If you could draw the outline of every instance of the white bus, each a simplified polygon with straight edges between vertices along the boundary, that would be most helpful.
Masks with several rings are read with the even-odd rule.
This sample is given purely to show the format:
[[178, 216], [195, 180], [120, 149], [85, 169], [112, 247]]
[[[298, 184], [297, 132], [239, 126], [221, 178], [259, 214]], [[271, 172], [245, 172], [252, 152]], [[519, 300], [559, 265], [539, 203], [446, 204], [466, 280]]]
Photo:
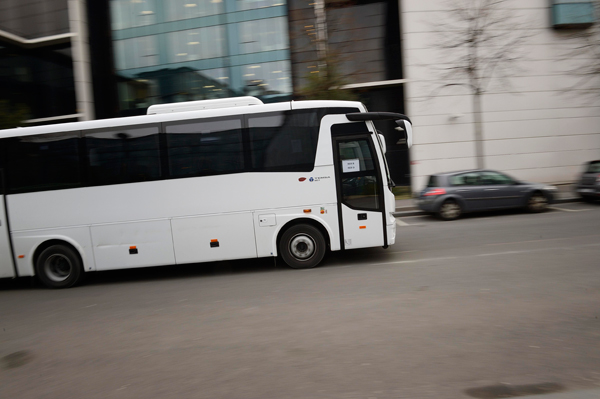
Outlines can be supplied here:
[[48, 287], [63, 288], [79, 283], [85, 272], [248, 258], [280, 256], [291, 268], [310, 268], [318, 265], [327, 251], [391, 245], [395, 242], [395, 201], [384, 155], [385, 146], [372, 121], [393, 118], [409, 146], [413, 138], [409, 118], [396, 113], [371, 113], [359, 102], [331, 101], [306, 101], [264, 104], [253, 96], [151, 106], [148, 115], [13, 129], [0, 131], [0, 278], [35, 276]]

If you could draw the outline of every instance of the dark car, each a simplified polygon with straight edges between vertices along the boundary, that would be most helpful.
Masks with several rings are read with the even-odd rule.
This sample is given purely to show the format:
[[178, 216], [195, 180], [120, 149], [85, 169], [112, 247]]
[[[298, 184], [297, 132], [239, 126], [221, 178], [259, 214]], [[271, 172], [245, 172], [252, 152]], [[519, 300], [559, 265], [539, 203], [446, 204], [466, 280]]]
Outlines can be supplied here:
[[576, 190], [578, 194], [582, 199], [587, 200], [592, 200], [600, 198], [600, 160], [595, 160], [587, 163], [579, 181], [578, 181]]
[[525, 208], [532, 212], [541, 212], [547, 209], [548, 205], [553, 202], [555, 187], [543, 184], [523, 182], [499, 172], [491, 170], [470, 170], [430, 175], [427, 186], [418, 194], [417, 205], [421, 210], [438, 215], [442, 220], [452, 220], [457, 218], [463, 213], [479, 211], [513, 208]]

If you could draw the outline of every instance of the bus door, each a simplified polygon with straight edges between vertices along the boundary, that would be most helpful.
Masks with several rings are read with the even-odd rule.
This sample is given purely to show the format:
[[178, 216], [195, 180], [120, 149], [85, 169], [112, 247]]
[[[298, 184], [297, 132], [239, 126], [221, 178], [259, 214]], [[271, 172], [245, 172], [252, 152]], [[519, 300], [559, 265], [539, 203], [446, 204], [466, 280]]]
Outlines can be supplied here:
[[15, 272], [9, 235], [7, 214], [6, 209], [5, 190], [3, 174], [3, 170], [0, 169], [0, 278], [16, 277]]
[[369, 132], [364, 122], [337, 124], [332, 126], [332, 139], [333, 143], [339, 213], [340, 217], [341, 245], [343, 249], [348, 249], [379, 246], [384, 246], [387, 241], [382, 175], [373, 140], [373, 134]]

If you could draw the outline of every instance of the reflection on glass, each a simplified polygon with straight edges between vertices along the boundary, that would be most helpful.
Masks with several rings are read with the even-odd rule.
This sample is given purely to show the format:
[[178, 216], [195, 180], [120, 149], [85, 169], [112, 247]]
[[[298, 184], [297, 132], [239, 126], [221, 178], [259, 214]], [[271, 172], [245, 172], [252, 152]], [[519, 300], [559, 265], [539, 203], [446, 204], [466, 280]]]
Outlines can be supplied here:
[[169, 172], [171, 177], [202, 176], [244, 171], [244, 160], [242, 144], [242, 131], [241, 119], [237, 118], [227, 119], [196, 121], [170, 125], [166, 126], [169, 167]]
[[116, 66], [118, 70], [120, 70], [158, 65], [159, 60], [158, 55], [157, 36], [144, 36], [128, 39], [115, 41], [114, 44], [115, 50]]
[[81, 180], [79, 156], [79, 145], [78, 133], [71, 132], [50, 135], [34, 136], [7, 139], [7, 160], [8, 168], [7, 182], [9, 186], [9, 192], [14, 193], [21, 192], [71, 188], [81, 185]]
[[241, 54], [278, 50], [289, 48], [289, 43], [287, 21], [287, 17], [272, 18], [243, 22], [239, 23], [240, 45]]
[[271, 113], [267, 115], [248, 115], [248, 130], [251, 158], [251, 166], [253, 171], [302, 171], [309, 172], [314, 169], [318, 137], [318, 127], [319, 123], [314, 111], [290, 111], [286, 112]]
[[277, 6], [283, 6], [287, 4], [287, 0], [237, 0], [237, 10], [246, 10], [262, 8]]
[[166, 17], [167, 21], [173, 21], [194, 18], [218, 14], [223, 13], [223, 2], [219, 0], [170, 0], [164, 2]]
[[160, 177], [160, 157], [158, 131], [157, 126], [137, 128], [119, 128], [88, 133], [84, 133], [89, 163], [89, 180], [92, 185], [113, 184], [154, 180]]
[[135, 27], [151, 25], [156, 23], [156, 12], [157, 10], [155, 0], [111, 0], [110, 3], [112, 30], [118, 30]]
[[256, 96], [263, 96], [288, 94], [292, 92], [292, 82], [290, 78], [290, 61], [278, 61], [276, 62], [246, 65], [242, 66], [242, 75], [244, 83], [243, 91], [245, 95]]
[[210, 27], [173, 32], [167, 34], [169, 45], [169, 62], [180, 62], [194, 60], [207, 59], [221, 57], [225, 55], [225, 26], [213, 26]]

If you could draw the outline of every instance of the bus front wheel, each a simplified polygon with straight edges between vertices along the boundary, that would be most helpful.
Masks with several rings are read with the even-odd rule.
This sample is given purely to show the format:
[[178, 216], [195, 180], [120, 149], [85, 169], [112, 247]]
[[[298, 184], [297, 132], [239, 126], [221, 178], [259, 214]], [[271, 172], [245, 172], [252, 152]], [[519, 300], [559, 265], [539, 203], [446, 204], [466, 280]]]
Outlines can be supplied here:
[[312, 268], [318, 265], [324, 257], [326, 249], [326, 244], [322, 233], [315, 227], [305, 224], [301, 224], [290, 227], [282, 236], [280, 242], [280, 253], [285, 263], [292, 268], [297, 269], [303, 269]]
[[39, 256], [36, 263], [36, 273], [40, 281], [49, 288], [66, 288], [71, 287], [78, 283], [83, 278], [82, 264], [78, 254], [70, 247], [63, 245], [53, 245], [43, 250]]

